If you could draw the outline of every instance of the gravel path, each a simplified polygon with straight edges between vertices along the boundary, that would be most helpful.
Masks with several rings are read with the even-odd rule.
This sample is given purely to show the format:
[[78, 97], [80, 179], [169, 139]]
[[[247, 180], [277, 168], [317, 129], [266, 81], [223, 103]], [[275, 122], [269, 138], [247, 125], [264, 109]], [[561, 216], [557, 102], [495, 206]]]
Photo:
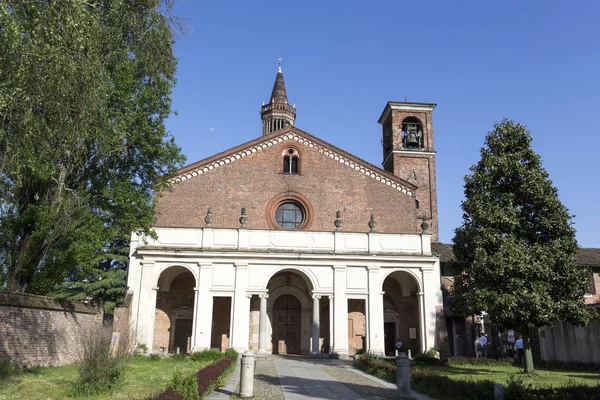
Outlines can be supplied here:
[[392, 399], [397, 398], [395, 389], [388, 388], [381, 385], [371, 379], [358, 374], [350, 369], [353, 368], [337, 364], [320, 364], [319, 367], [325, 372], [365, 399], [369, 400], [382, 399]]
[[283, 392], [280, 386], [279, 378], [275, 369], [272, 359], [268, 358], [267, 360], [258, 360], [256, 364], [254, 386], [255, 384], [255, 398], [261, 400], [284, 400]]

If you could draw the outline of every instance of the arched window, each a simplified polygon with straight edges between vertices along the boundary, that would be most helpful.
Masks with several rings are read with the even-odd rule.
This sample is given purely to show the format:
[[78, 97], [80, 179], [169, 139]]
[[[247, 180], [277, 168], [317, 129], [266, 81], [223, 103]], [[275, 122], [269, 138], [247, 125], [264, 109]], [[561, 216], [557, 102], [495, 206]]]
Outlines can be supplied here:
[[406, 117], [402, 122], [402, 143], [404, 148], [423, 148], [424, 144], [423, 125], [419, 119], [415, 117]]
[[295, 149], [291, 148], [284, 151], [283, 156], [283, 174], [295, 174], [299, 173], [299, 152]]

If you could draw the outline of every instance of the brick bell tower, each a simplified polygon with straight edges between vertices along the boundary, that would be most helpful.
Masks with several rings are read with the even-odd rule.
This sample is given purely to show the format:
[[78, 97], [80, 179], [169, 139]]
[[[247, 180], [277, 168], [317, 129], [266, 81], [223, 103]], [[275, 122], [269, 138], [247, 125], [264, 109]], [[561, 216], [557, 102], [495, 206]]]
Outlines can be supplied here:
[[278, 59], [279, 65], [274, 85], [269, 103], [261, 107], [262, 129], [262, 135], [265, 136], [273, 132], [294, 124], [296, 113], [296, 108], [288, 104], [288, 100], [281, 66], [282, 58]]
[[436, 107], [436, 103], [398, 102], [389, 101], [386, 106], [378, 122], [382, 125], [383, 131], [382, 143], [383, 147], [383, 168], [387, 171], [418, 186], [415, 198], [416, 215], [419, 219], [416, 223], [418, 232], [421, 231], [421, 223], [424, 218], [428, 219], [433, 241], [439, 241], [436, 182], [435, 155], [432, 116], [432, 111]]

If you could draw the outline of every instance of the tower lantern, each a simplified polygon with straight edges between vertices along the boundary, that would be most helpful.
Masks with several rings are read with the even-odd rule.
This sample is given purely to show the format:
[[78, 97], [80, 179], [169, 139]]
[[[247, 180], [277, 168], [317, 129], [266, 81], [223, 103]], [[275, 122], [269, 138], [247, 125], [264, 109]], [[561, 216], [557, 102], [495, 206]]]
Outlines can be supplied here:
[[282, 58], [278, 59], [279, 66], [269, 103], [263, 105], [261, 109], [262, 127], [262, 135], [265, 136], [291, 125], [294, 125], [296, 114], [296, 110], [294, 106], [289, 105], [281, 66]]

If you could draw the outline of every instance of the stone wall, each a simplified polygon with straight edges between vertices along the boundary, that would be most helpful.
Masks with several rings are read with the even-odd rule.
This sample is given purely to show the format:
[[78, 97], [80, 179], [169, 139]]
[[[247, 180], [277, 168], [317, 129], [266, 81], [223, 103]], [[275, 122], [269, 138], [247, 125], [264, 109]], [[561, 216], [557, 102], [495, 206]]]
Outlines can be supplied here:
[[101, 307], [94, 307], [81, 303], [61, 301], [45, 297], [11, 293], [0, 291], [0, 330], [1, 334], [0, 347], [0, 358], [9, 358], [18, 363], [29, 367], [34, 366], [57, 366], [77, 362], [82, 349], [81, 341], [85, 333], [98, 331], [102, 328], [103, 320], [103, 311]]

